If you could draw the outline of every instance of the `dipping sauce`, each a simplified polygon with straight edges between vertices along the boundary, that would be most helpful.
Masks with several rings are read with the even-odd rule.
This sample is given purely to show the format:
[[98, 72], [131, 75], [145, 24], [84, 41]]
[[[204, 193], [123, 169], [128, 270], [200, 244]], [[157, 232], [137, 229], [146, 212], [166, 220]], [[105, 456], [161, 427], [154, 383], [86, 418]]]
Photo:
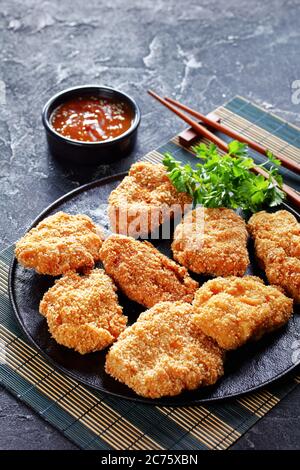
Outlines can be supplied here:
[[131, 127], [133, 119], [133, 112], [129, 104], [124, 101], [108, 98], [92, 96], [88, 97], [83, 96], [72, 99], [59, 106], [53, 113], [50, 119], [50, 122], [55, 131], [63, 136], [77, 141], [92, 142], [109, 141], [119, 136], [124, 133]]

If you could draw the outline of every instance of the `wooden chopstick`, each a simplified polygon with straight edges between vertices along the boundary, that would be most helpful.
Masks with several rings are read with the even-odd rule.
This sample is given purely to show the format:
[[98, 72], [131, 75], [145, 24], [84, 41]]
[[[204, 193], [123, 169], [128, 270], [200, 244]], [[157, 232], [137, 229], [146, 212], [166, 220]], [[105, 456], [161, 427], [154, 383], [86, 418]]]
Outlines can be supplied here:
[[165, 99], [161, 97], [151, 90], [148, 90], [149, 95], [153, 97], [184, 120], [186, 122], [197, 132], [201, 135], [207, 138], [216, 144], [220, 148], [225, 152], [229, 151], [226, 143], [221, 139], [206, 128], [185, 114], [180, 111], [174, 106], [166, 101]]
[[[166, 101], [187, 112], [191, 115], [195, 117], [211, 127], [235, 139], [245, 143], [254, 150], [263, 155], [267, 156], [268, 149], [264, 147], [260, 144], [253, 141], [247, 137], [242, 135], [226, 126], [218, 122], [213, 121], [206, 116], [199, 112], [194, 110], [183, 104], [171, 98], [165, 97]], [[300, 164], [287, 157], [283, 155], [276, 155], [276, 158], [280, 160], [283, 166], [299, 174], [300, 174]]]
[[[206, 128], [182, 112], [176, 107], [172, 104], [151, 90], [148, 90], [148, 93], [162, 104], [169, 109], [186, 122], [198, 133], [203, 136], [207, 138], [212, 142], [216, 144], [221, 149], [226, 152], [228, 151], [228, 147], [227, 143], [214, 134]], [[291, 201], [295, 203], [299, 207], [300, 205], [300, 194], [299, 194], [289, 186], [283, 183], [282, 188], [283, 190]], [[266, 178], [268, 177], [267, 173], [263, 169], [258, 167], [254, 167], [253, 170], [257, 173], [262, 175]]]

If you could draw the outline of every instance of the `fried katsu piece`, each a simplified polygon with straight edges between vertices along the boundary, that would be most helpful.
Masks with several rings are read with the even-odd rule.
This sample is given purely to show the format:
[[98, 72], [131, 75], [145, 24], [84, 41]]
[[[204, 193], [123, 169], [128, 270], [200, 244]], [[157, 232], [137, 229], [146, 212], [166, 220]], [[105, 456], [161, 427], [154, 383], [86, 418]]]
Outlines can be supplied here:
[[258, 339], [264, 334], [280, 327], [288, 321], [292, 313], [293, 302], [274, 286], [266, 286], [260, 278], [253, 276], [246, 276], [242, 278], [232, 276], [225, 278], [217, 278], [207, 282], [196, 292], [193, 304], [194, 313], [193, 318], [194, 325], [206, 334], [216, 340], [219, 346], [227, 350], [236, 349], [250, 339]]
[[174, 259], [187, 268], [192, 271], [199, 274], [208, 274], [216, 276], [227, 276], [232, 275], [241, 276], [244, 274], [249, 263], [249, 259], [247, 249], [247, 232], [244, 220], [231, 209], [223, 208], [206, 208], [200, 207], [185, 215], [182, 221], [176, 228], [174, 234], [174, 240], [172, 244], [172, 248]]
[[101, 269], [95, 269], [85, 276], [70, 272], [55, 282], [54, 286], [46, 292], [40, 304], [40, 313], [46, 317], [50, 333], [56, 341], [60, 344], [84, 354], [101, 350], [114, 342], [119, 335], [126, 327], [127, 317], [122, 314], [122, 308], [119, 304], [114, 283]]
[[134, 236], [137, 234], [141, 236], [157, 229], [160, 225], [174, 216], [174, 212], [182, 214], [184, 205], [192, 202], [190, 197], [185, 193], [179, 193], [170, 181], [165, 168], [162, 164], [154, 164], [146, 162], [139, 162], [132, 165], [127, 176], [123, 180], [116, 189], [112, 191], [109, 197], [109, 215], [113, 232]]
[[101, 246], [103, 236], [100, 230], [88, 216], [79, 214], [77, 215], [70, 215], [63, 212], [59, 212], [46, 218], [22, 237], [16, 244], [15, 254], [19, 262], [26, 268], [32, 268], [40, 274], [46, 274], [55, 276], [66, 273], [67, 271], [87, 268], [93, 268], [94, 264], [99, 258], [99, 250]]
[[106, 359], [106, 372], [133, 389], [136, 393], [145, 397], [154, 398], [177, 395], [186, 389], [191, 390], [201, 386], [214, 384], [223, 373], [223, 352], [212, 339], [203, 334], [200, 330], [194, 328], [191, 320], [192, 316], [192, 305], [182, 302], [160, 302], [149, 310], [141, 314], [136, 323], [126, 329], [120, 336], [118, 340], [110, 349]]
[[106, 271], [128, 298], [137, 302], [148, 308], [161, 301], [171, 301], [180, 300], [188, 302], [192, 302], [195, 292], [198, 287], [198, 283], [191, 278], [185, 268], [178, 265], [173, 261], [158, 251], [153, 245], [146, 241], [142, 242], [123, 235], [112, 235], [106, 240], [105, 240], [100, 251], [100, 256]]
[[284, 209], [273, 213], [269, 213], [262, 211], [255, 214], [251, 217], [248, 223], [248, 228], [250, 233], [254, 239], [256, 255], [261, 266], [266, 272], [267, 277], [270, 283], [280, 286], [284, 289], [287, 294], [294, 298], [296, 303], [300, 303], [300, 225], [292, 214]]

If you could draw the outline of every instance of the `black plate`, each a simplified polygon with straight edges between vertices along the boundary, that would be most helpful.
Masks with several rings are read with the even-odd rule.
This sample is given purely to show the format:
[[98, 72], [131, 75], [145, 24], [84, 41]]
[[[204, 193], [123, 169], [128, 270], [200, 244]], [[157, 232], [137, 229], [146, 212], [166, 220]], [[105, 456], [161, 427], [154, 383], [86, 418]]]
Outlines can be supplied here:
[[[295, 312], [293, 317], [285, 327], [274, 333], [266, 336], [257, 342], [251, 343], [229, 354], [225, 366], [225, 375], [216, 385], [196, 390], [192, 392], [185, 392], [178, 397], [153, 400], [141, 398], [128, 388], [113, 379], [104, 372], [105, 351], [90, 354], [83, 356], [71, 350], [59, 345], [50, 337], [45, 319], [38, 312], [39, 303], [44, 293], [53, 283], [52, 277], [38, 275], [33, 271], [24, 269], [14, 258], [11, 265], [9, 281], [10, 296], [16, 317], [29, 340], [51, 364], [76, 380], [95, 389], [124, 398], [147, 403], [166, 405], [185, 405], [205, 402], [233, 397], [255, 390], [277, 379], [293, 369], [297, 365], [294, 360], [295, 348], [300, 337], [300, 316]], [[67, 194], [54, 203], [48, 208], [33, 222], [32, 227], [47, 216], [60, 210], [75, 214], [84, 213], [90, 216], [96, 222], [102, 224], [108, 231], [108, 221], [105, 211], [99, 206], [106, 203], [110, 193], [119, 183], [124, 176], [123, 174], [107, 178], [98, 181], [81, 187]], [[143, 311], [142, 307], [119, 294], [119, 299], [124, 309], [124, 314], [129, 317], [129, 323], [134, 322], [138, 315]], [[250, 245], [251, 266], [248, 272], [264, 277], [255, 263], [252, 246]], [[155, 246], [171, 257], [169, 241], [154, 241]], [[299, 214], [290, 206], [283, 204], [281, 208], [287, 209], [299, 218]]]

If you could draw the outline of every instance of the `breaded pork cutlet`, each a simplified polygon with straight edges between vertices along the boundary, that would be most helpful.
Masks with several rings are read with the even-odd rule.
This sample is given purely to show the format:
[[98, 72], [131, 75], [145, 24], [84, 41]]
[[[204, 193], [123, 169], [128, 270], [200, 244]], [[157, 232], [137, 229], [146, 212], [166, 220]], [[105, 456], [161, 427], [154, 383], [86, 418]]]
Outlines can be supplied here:
[[172, 301], [181, 300], [187, 302], [192, 302], [195, 292], [198, 287], [198, 283], [191, 278], [185, 268], [176, 264], [176, 263], [158, 251], [153, 245], [148, 242], [142, 242], [123, 235], [112, 235], [106, 240], [105, 240], [100, 251], [100, 256], [106, 271], [128, 298], [137, 302], [148, 308], [161, 301]]
[[225, 208], [206, 208], [200, 207], [185, 215], [182, 221], [176, 228], [174, 234], [174, 240], [172, 244], [172, 248], [174, 259], [187, 268], [192, 271], [199, 274], [207, 274], [215, 276], [227, 276], [231, 275], [242, 276], [245, 272], [249, 263], [249, 259], [247, 249], [247, 234], [246, 225], [243, 219], [232, 210]]
[[68, 272], [66, 271], [93, 268], [94, 264], [99, 258], [99, 252], [102, 242], [102, 235], [101, 231], [88, 216], [79, 214], [77, 215], [70, 215], [63, 212], [59, 212], [46, 218], [19, 240], [16, 245], [15, 254], [18, 260], [24, 267], [33, 269], [40, 274], [46, 274], [56, 276]]
[[126, 329], [120, 336], [118, 340], [110, 349], [106, 359], [106, 372], [133, 389], [138, 394], [145, 397], [154, 398], [177, 395], [184, 390], [193, 390], [200, 386], [214, 384], [223, 373], [223, 352], [212, 339], [203, 334], [200, 330], [194, 329], [191, 321], [192, 315], [192, 305], [182, 302], [161, 302], [140, 315], [136, 323]]
[[248, 223], [248, 230], [254, 239], [256, 255], [261, 266], [265, 270], [269, 282], [282, 287], [289, 296], [293, 297], [296, 303], [300, 303], [300, 224], [292, 214], [284, 209], [273, 213], [269, 213], [262, 211], [255, 214], [251, 217]]
[[122, 313], [122, 308], [118, 303], [116, 292], [116, 287], [111, 279], [100, 269], [94, 269], [88, 274], [81, 276], [76, 273], [69, 273], [55, 282], [54, 286], [46, 292], [40, 304], [40, 313], [46, 317], [50, 333], [55, 340], [60, 344], [84, 354], [101, 350], [114, 342], [126, 326], [127, 318]]
[[192, 200], [186, 193], [179, 193], [170, 181], [165, 168], [162, 164], [154, 164], [147, 162], [139, 162], [132, 165], [127, 176], [123, 180], [116, 189], [112, 191], [109, 197], [109, 214], [112, 230], [115, 232], [136, 237], [146, 235], [150, 232], [156, 230], [160, 225], [174, 216], [170, 207], [176, 205], [173, 211], [183, 213], [184, 205], [191, 204]]
[[263, 335], [280, 327], [288, 321], [292, 313], [293, 302], [274, 286], [266, 286], [260, 278], [252, 276], [246, 276], [242, 278], [237, 277], [217, 278], [206, 282], [196, 293], [193, 304], [193, 322], [195, 326], [214, 339], [223, 348], [227, 350], [236, 349], [250, 339], [258, 339]]

